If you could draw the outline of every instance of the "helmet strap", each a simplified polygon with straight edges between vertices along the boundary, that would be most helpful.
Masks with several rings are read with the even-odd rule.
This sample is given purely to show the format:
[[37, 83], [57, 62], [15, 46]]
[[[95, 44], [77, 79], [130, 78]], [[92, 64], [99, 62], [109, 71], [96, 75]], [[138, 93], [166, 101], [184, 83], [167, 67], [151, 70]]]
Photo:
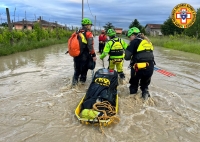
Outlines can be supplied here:
[[116, 35], [115, 35], [111, 36], [108, 36], [112, 39], [116, 37]]

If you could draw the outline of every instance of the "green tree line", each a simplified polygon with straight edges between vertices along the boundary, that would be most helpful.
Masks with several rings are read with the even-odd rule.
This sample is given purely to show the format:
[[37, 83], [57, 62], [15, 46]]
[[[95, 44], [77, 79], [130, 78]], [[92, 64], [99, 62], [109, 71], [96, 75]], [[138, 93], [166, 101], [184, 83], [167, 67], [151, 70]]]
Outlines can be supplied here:
[[[200, 8], [198, 8], [196, 12], [196, 19], [194, 23], [191, 27], [187, 28], [186, 29], [177, 27], [172, 21], [172, 18], [170, 16], [164, 22], [161, 27], [161, 31], [165, 36], [172, 35], [182, 34], [190, 37], [194, 37], [199, 39], [200, 37]], [[128, 28], [136, 27], [139, 28], [142, 33], [146, 34], [145, 31], [145, 27], [141, 25], [139, 21], [136, 19], [134, 19], [130, 24]], [[108, 22], [105, 26], [103, 26], [106, 31], [110, 28], [115, 28], [115, 27], [112, 23]]]

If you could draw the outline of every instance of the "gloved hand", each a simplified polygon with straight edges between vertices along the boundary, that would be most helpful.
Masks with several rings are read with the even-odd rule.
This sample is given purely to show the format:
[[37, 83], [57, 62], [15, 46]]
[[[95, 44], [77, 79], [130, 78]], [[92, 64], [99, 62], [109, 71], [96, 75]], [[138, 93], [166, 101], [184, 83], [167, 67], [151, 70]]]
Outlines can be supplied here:
[[100, 58], [102, 61], [104, 57], [105, 58], [107, 54], [108, 53], [103, 52], [100, 56]]

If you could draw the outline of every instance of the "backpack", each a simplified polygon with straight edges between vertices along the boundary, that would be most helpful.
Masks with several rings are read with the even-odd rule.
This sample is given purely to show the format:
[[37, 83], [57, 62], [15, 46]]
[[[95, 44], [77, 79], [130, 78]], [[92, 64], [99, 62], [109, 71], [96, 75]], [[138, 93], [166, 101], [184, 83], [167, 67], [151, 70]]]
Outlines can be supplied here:
[[87, 44], [87, 41], [84, 34], [82, 32], [78, 31], [74, 32], [71, 36], [68, 41], [68, 49], [67, 54], [68, 52], [70, 56], [75, 57], [79, 56], [83, 51], [84, 45], [85, 44]]
[[112, 47], [116, 42], [120, 43], [123, 48], [122, 43], [120, 38], [116, 39], [110, 39], [113, 43], [112, 42], [111, 49]]

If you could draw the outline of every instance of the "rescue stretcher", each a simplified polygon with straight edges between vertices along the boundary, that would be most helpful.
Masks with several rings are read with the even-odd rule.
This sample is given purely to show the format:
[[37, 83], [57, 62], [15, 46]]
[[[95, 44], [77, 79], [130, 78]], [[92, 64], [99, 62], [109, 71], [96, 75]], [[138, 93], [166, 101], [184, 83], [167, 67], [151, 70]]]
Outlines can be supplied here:
[[[96, 119], [98, 118], [93, 119], [89, 119], [81, 118], [80, 116], [81, 110], [81, 106], [83, 102], [85, 96], [84, 96], [79, 103], [75, 110], [75, 114], [78, 120], [79, 120], [81, 124], [88, 124], [86, 125], [91, 124], [105, 126], [111, 125], [110, 124], [114, 121], [115, 121], [114, 119], [100, 120]], [[116, 104], [115, 109], [117, 115], [118, 112], [118, 93], [116, 96]]]

